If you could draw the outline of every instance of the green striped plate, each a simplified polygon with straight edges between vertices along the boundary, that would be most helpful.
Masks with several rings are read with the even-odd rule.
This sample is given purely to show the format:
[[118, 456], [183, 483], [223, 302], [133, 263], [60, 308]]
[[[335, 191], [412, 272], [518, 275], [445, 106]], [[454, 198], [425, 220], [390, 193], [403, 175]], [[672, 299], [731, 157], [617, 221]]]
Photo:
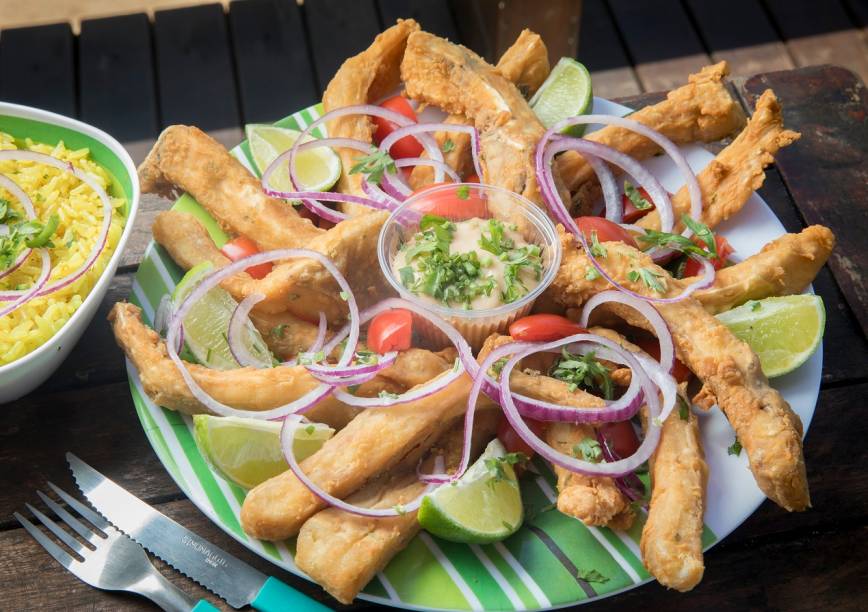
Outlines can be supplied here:
[[[480, 546], [456, 545], [421, 532], [366, 588], [360, 597], [378, 603], [414, 609], [495, 610], [541, 610], [581, 603], [636, 587], [650, 579], [640, 560], [639, 543], [644, 514], [628, 532], [589, 527], [555, 510], [555, 477], [547, 464], [537, 459], [521, 483], [528, 518], [522, 528], [505, 542]], [[246, 492], [212, 472], [197, 450], [192, 433], [192, 419], [157, 406], [144, 394], [137, 372], [128, 364], [131, 391], [142, 425], [159, 458], [186, 495], [224, 531], [261, 556], [290, 571], [303, 576], [293, 561], [295, 542], [270, 543], [248, 538], [241, 529], [238, 516]], [[764, 499], [749, 473], [745, 456], [728, 456], [726, 450], [734, 436], [725, 419], [716, 411], [699, 413], [710, 474], [704, 542], [706, 549], [743, 522]], [[162, 296], [172, 290], [183, 274], [163, 249], [152, 242], [135, 277], [131, 300], [142, 308], [149, 325]], [[726, 237], [744, 257], [785, 231], [763, 200], [754, 195], [741, 216], [743, 225], [723, 228]], [[796, 372], [774, 382], [801, 417], [807, 432], [819, 388], [822, 351], [818, 352]], [[673, 163], [657, 157], [648, 166], [671, 192], [681, 184]], [[227, 238], [191, 197], [182, 196], [175, 205], [201, 216], [216, 242], [221, 245]], [[320, 115], [320, 105], [302, 110], [277, 124], [301, 130]], [[684, 147], [693, 168], [702, 168], [713, 156], [698, 147]], [[624, 115], [630, 110], [597, 98], [593, 112]], [[253, 172], [246, 142], [232, 153]], [[605, 582], [588, 582], [580, 577], [593, 569], [606, 578]]]

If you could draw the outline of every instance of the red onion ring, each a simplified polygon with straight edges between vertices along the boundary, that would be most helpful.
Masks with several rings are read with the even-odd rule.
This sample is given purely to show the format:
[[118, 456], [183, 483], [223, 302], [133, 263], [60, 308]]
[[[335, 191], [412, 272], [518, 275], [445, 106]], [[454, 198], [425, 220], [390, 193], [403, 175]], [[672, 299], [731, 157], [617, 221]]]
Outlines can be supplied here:
[[323, 364], [313, 363], [305, 366], [312, 374], [317, 374], [332, 377], [337, 379], [359, 375], [379, 372], [381, 370], [392, 365], [396, 359], [398, 354], [395, 350], [381, 355], [376, 363], [368, 363], [339, 367]]
[[[31, 161], [48, 165], [70, 173], [83, 182], [95, 192], [103, 204], [103, 222], [100, 233], [91, 251], [85, 261], [76, 271], [41, 288], [37, 296], [44, 296], [59, 290], [73, 283], [90, 269], [106, 245], [112, 219], [112, 207], [111, 202], [105, 190], [101, 188], [91, 176], [74, 166], [69, 162], [65, 162], [52, 156], [31, 151], [13, 150], [0, 150], [0, 160], [18, 160]], [[0, 291], [0, 301], [15, 300], [23, 293], [19, 291]]]
[[[502, 408], [507, 419], [515, 431], [533, 450], [552, 463], [574, 472], [594, 476], [619, 477], [633, 471], [653, 454], [660, 439], [660, 404], [652, 383], [634, 356], [608, 339], [590, 334], [578, 334], [532, 348], [513, 355], [501, 371]], [[645, 437], [636, 452], [629, 457], [612, 463], [593, 463], [568, 456], [552, 448], [537, 436], [524, 422], [515, 404], [509, 389], [509, 380], [512, 370], [519, 361], [533, 352], [554, 349], [584, 341], [590, 341], [606, 347], [625, 360], [635, 376], [639, 376], [641, 386], [645, 396], [649, 414], [648, 425]]]
[[[12, 196], [16, 198], [25, 210], [28, 220], [36, 220], [36, 215], [32, 202], [29, 197], [20, 187], [17, 183], [4, 174], [0, 174], [0, 185], [10, 192]], [[32, 253], [32, 249], [28, 247], [23, 250], [9, 268], [0, 272], [0, 279], [10, 274], [20, 267]]]
[[[471, 143], [471, 151], [475, 172], [481, 179], [483, 175], [481, 166], [479, 162], [480, 156], [480, 147], [479, 132], [475, 127], [466, 125], [443, 123], [417, 123], [403, 126], [387, 135], [380, 144], [380, 150], [388, 152], [393, 144], [404, 137], [438, 131], [466, 133], [470, 135]], [[438, 178], [435, 178], [435, 182], [442, 182], [442, 175]], [[442, 154], [437, 160], [443, 162]]]
[[51, 264], [50, 257], [46, 249], [37, 249], [43, 263], [40, 275], [31, 288], [20, 292], [20, 296], [13, 302], [0, 309], [0, 317], [6, 316], [36, 297], [45, 285], [51, 272]]
[[[421, 504], [424, 497], [434, 489], [433, 485], [429, 486], [417, 497], [408, 503], [389, 508], [366, 508], [348, 503], [330, 494], [315, 483], [304, 473], [294, 455], [293, 448], [295, 433], [298, 428], [304, 425], [304, 421], [302, 417], [295, 415], [288, 415], [284, 421], [280, 435], [282, 451], [291, 471], [315, 496], [325, 503], [337, 508], [343, 511], [357, 515], [375, 518], [382, 518], [399, 516], [417, 510]], [[442, 459], [438, 456], [435, 469], [441, 469]]]
[[322, 347], [325, 341], [327, 330], [327, 319], [324, 312], [320, 311], [319, 316], [318, 331], [314, 342], [308, 350], [310, 353], [317, 353]]
[[264, 295], [254, 293], [243, 299], [235, 308], [230, 318], [227, 334], [227, 341], [233, 358], [243, 367], [268, 368], [272, 367], [272, 362], [255, 357], [248, 349], [240, 339], [243, 329], [249, 322], [249, 314], [255, 305], [265, 299]]
[[[622, 223], [624, 211], [623, 201], [613, 174], [607, 164], [599, 158], [590, 154], [585, 154], [584, 157], [586, 162], [591, 166], [599, 180], [603, 192], [605, 207], [605, 218], [615, 223]], [[556, 189], [554, 193], [558, 193]]]
[[346, 294], [349, 311], [348, 336], [347, 344], [338, 362], [339, 367], [347, 365], [352, 358], [359, 335], [359, 313], [355, 298], [348, 283], [332, 261], [320, 253], [306, 249], [279, 249], [259, 253], [240, 259], [223, 268], [217, 270], [205, 277], [184, 299], [178, 307], [169, 325], [166, 340], [167, 353], [180, 372], [183, 378], [194, 397], [214, 413], [223, 416], [238, 416], [262, 419], [277, 419], [293, 413], [300, 414], [308, 410], [334, 391], [334, 387], [326, 384], [320, 384], [300, 398], [278, 407], [263, 411], [241, 410], [230, 407], [216, 400], [201, 388], [184, 365], [176, 350], [178, 335], [181, 324], [192, 306], [212, 288], [217, 286], [221, 281], [251, 266], [281, 260], [299, 257], [308, 257], [321, 263], [335, 279], [342, 291]]

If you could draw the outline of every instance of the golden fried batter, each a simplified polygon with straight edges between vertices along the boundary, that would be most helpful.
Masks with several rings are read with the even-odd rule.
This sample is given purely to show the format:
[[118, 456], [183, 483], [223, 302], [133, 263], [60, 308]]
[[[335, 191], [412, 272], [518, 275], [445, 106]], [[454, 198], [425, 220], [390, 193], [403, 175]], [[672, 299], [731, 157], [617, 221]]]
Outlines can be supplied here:
[[223, 146], [196, 127], [174, 125], [165, 129], [147, 157], [138, 170], [142, 192], [168, 193], [178, 189], [187, 192], [201, 204], [229, 234], [247, 236], [263, 250], [299, 247], [324, 231], [299, 216], [291, 204], [266, 196], [258, 179], [249, 173]]

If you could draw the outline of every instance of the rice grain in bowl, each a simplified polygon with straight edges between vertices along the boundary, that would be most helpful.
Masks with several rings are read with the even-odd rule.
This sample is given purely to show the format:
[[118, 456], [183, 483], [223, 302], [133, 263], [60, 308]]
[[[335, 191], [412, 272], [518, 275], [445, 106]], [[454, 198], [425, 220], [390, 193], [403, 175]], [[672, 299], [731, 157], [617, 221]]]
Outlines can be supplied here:
[[[0, 160], [0, 173], [20, 188], [32, 203], [34, 219], [43, 226], [57, 223], [44, 252], [50, 259], [52, 271], [38, 295], [11, 312], [0, 317], [0, 403], [12, 400], [30, 391], [51, 375], [87, 326], [106, 291], [131, 228], [138, 204], [139, 190], [134, 165], [123, 147], [108, 135], [87, 125], [52, 113], [15, 105], [0, 103], [0, 151], [7, 151]], [[43, 270], [41, 253], [36, 248], [17, 269], [14, 264], [26, 252], [22, 237], [28, 229], [24, 224], [30, 217], [21, 201], [9, 188], [0, 185], [0, 218], [0, 246], [0, 292], [35, 290]], [[103, 230], [104, 204], [96, 190], [66, 168], [66, 163], [106, 192], [111, 213], [107, 232]], [[19, 159], [13, 150], [36, 152], [60, 160], [63, 167], [59, 168], [37, 161]], [[47, 292], [54, 285], [86, 265], [91, 256], [97, 257], [83, 274], [72, 282], [54, 291]], [[7, 293], [6, 301], [0, 301], [0, 313], [11, 304]], [[103, 235], [106, 243], [100, 248]]]

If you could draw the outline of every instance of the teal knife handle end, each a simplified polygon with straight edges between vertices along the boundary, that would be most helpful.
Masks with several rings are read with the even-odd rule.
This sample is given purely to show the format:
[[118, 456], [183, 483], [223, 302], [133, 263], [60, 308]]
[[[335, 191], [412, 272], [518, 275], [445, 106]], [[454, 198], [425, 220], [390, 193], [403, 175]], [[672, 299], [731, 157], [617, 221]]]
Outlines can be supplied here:
[[321, 612], [330, 611], [330, 608], [312, 599], [277, 579], [273, 577], [269, 577], [251, 604], [253, 608], [265, 612], [278, 612], [288, 610], [295, 612]]
[[192, 608], [191, 612], [219, 612], [219, 608], [214, 606], [206, 600], [202, 599]]

